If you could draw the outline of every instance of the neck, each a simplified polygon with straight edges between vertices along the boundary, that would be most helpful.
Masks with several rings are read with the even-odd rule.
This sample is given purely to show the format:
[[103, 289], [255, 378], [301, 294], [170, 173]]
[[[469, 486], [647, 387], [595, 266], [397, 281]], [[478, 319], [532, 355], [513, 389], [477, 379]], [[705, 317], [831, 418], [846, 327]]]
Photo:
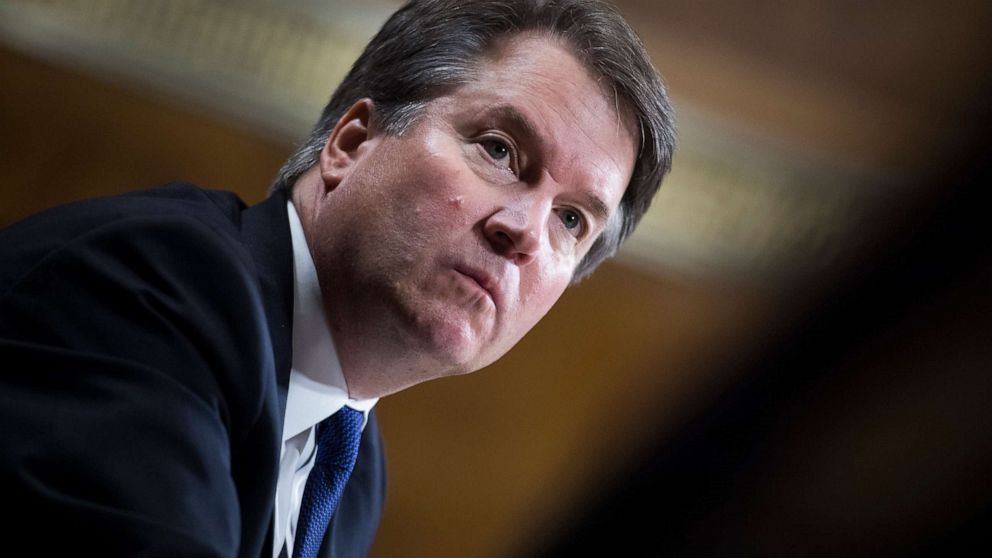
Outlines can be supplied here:
[[349, 387], [349, 395], [354, 398], [367, 398], [380, 397], [391, 394], [440, 375], [438, 371], [445, 369], [441, 363], [427, 362], [424, 358], [416, 356], [418, 352], [398, 345], [393, 339], [389, 339], [380, 328], [369, 328], [367, 321], [352, 322], [342, 321], [343, 323], [333, 329], [335, 341], [344, 374]]

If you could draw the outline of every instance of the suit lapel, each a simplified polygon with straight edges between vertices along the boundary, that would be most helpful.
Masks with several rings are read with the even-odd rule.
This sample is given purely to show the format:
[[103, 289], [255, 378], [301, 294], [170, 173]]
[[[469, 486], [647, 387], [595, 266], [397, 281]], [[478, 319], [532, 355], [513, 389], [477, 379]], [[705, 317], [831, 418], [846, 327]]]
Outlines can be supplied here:
[[272, 344], [279, 393], [280, 429], [285, 410], [290, 370], [292, 363], [292, 319], [294, 288], [293, 273], [293, 250], [288, 220], [285, 193], [277, 192], [259, 204], [245, 209], [242, 213], [242, 238], [254, 258], [258, 271]]

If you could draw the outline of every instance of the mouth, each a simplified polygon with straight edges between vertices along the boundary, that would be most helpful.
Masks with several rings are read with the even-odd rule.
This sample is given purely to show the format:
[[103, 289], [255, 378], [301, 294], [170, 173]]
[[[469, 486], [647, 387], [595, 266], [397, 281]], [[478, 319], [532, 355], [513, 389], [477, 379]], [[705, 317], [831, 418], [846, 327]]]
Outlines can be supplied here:
[[482, 290], [486, 293], [494, 305], [498, 307], [499, 293], [498, 283], [491, 275], [484, 271], [463, 265], [455, 266], [455, 271], [471, 280]]

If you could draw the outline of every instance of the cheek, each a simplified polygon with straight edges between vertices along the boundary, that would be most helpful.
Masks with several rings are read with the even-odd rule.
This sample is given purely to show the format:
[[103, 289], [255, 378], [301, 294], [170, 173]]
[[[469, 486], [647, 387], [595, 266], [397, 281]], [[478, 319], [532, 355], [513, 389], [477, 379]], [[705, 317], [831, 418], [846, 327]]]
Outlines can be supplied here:
[[551, 256], [546, 261], [546, 265], [526, 269], [521, 278], [521, 297], [520, 301], [522, 313], [527, 316], [527, 321], [532, 326], [543, 317], [558, 300], [570, 282], [573, 268], [570, 258]]
[[390, 205], [406, 210], [406, 216], [418, 223], [415, 228], [422, 228], [431, 236], [439, 237], [444, 234], [470, 226], [484, 204], [482, 193], [468, 189], [470, 176], [458, 162], [440, 157], [436, 157], [422, 163], [416, 170], [406, 172], [403, 191], [397, 192]]

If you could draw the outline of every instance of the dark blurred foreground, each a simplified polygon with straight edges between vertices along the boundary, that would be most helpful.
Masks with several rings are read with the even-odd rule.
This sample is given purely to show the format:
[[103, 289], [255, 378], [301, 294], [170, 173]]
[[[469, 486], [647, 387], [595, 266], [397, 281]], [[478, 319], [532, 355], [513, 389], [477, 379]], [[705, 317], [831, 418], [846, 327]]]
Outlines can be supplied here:
[[992, 556], [992, 290], [988, 190], [992, 182], [992, 142], [987, 138], [988, 108], [975, 122], [974, 136], [964, 131], [918, 186], [928, 193], [907, 207], [890, 210], [898, 225], [852, 260], [846, 272], [801, 312], [783, 320], [776, 339], [753, 356], [726, 363], [738, 380], [696, 411], [674, 435], [663, 436], [627, 473], [598, 493], [595, 504], [559, 533], [536, 556], [894, 556]]

